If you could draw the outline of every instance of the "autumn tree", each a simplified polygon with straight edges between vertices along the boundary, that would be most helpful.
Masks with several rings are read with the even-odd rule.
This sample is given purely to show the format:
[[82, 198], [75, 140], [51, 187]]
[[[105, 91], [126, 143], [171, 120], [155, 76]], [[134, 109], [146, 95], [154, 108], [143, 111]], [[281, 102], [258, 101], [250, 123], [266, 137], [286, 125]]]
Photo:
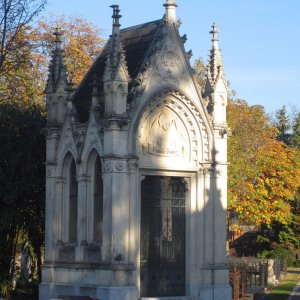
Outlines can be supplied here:
[[[228, 105], [228, 124], [232, 131], [232, 135], [228, 141], [228, 159], [229, 163], [228, 174], [228, 212], [229, 223], [236, 222], [236, 226], [250, 224], [272, 229], [277, 235], [276, 243], [280, 243], [286, 246], [296, 245], [300, 237], [299, 198], [300, 176], [300, 154], [299, 150], [300, 140], [300, 113], [293, 124], [292, 133], [290, 137], [290, 123], [285, 106], [276, 112], [276, 120], [272, 122], [266, 114], [263, 107], [258, 105], [250, 106], [243, 100], [231, 100]], [[196, 60], [194, 67], [200, 85], [204, 82], [205, 78], [204, 74], [205, 66], [202, 60]], [[290, 142], [294, 147], [287, 147]]]
[[245, 224], [271, 224], [275, 221], [285, 224], [289, 223], [291, 219], [291, 204], [294, 200], [300, 185], [300, 157], [299, 152], [294, 149], [288, 147], [282, 142], [276, 140], [278, 132], [274, 126], [270, 125], [270, 121], [261, 106], [249, 106], [245, 101], [237, 100], [235, 101], [230, 101], [228, 107], [228, 123], [232, 131], [232, 136], [229, 140], [228, 154], [230, 163], [228, 172], [229, 172], [228, 186], [229, 190], [228, 196], [229, 208], [237, 213], [239, 221]]
[[59, 17], [53, 18], [46, 20], [41, 20], [38, 22], [38, 26], [33, 32], [43, 60], [41, 63], [42, 67], [42, 72], [45, 78], [47, 75], [47, 68], [52, 51], [54, 47], [54, 38], [53, 33], [58, 27], [62, 33], [65, 62], [73, 84], [78, 85], [85, 74], [90, 67], [94, 60], [101, 50], [104, 44], [104, 39], [101, 37], [102, 31], [84, 19], [76, 17], [65, 18], [63, 15]]
[[27, 58], [24, 54], [28, 48], [28, 44], [27, 40], [20, 37], [24, 32], [25, 29], [42, 10], [46, 4], [46, 0], [2, 0], [0, 4], [0, 74], [2, 75], [7, 72], [11, 71], [23, 64], [27, 62]]

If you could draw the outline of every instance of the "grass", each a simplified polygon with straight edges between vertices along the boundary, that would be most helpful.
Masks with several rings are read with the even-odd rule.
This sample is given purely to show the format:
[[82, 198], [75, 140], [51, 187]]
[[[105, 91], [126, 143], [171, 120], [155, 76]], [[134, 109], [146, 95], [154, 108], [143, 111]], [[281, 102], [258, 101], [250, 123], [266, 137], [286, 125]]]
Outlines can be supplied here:
[[264, 300], [285, 300], [289, 297], [293, 290], [299, 279], [299, 278], [296, 274], [292, 274], [292, 275], [287, 276], [280, 284], [270, 291], [266, 297], [264, 297]]

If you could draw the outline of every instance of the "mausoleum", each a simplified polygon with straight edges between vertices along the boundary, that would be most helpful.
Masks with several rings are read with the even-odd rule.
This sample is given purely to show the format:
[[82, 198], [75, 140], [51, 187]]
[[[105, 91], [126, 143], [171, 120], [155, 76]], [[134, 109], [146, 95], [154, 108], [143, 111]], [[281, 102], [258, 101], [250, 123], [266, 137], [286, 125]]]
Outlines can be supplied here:
[[195, 73], [190, 64], [190, 52], [186, 52], [184, 45], [187, 36], [179, 34], [180, 21], [176, 19], [176, 0], [167, 0], [164, 5], [165, 13], [162, 19], [123, 29], [120, 28], [120, 11], [118, 5], [113, 5], [113, 17], [112, 33], [106, 45], [76, 90], [72, 91], [64, 62], [61, 34], [56, 31], [56, 47], [53, 54], [46, 91], [48, 118], [47, 122], [46, 189], [46, 226], [45, 257], [40, 288], [40, 300], [63, 299], [134, 300], [142, 299], [189, 300], [231, 300], [226, 249], [227, 157], [227, 137], [226, 110], [228, 89], [218, 43], [218, 30], [216, 24], [212, 26], [212, 44], [204, 87], [200, 86], [195, 77]]

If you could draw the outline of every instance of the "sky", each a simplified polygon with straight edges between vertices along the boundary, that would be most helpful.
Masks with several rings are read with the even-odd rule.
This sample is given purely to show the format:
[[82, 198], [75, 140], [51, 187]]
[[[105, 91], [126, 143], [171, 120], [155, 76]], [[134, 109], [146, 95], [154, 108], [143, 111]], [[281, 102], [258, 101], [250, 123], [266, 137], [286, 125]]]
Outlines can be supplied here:
[[[207, 63], [208, 51], [211, 47], [211, 37], [209, 33], [212, 23], [216, 22], [220, 30], [219, 41], [224, 61], [226, 76], [232, 90], [236, 91], [236, 97], [244, 99], [251, 105], [261, 105], [265, 107], [267, 113], [274, 117], [276, 111], [285, 105], [291, 115], [294, 112], [300, 112], [300, 97], [297, 93], [300, 88], [300, 0], [177, 0], [177, 18], [183, 20], [180, 29], [181, 34], [187, 34], [188, 40], [185, 46], [187, 51], [193, 49], [193, 57], [190, 62], [200, 57]], [[63, 14], [67, 16], [79, 16], [101, 28], [106, 39], [111, 34], [112, 10], [109, 6], [113, 4], [120, 5], [122, 18], [121, 24], [123, 28], [162, 18], [165, 10], [163, 6], [164, 0], [153, 0], [149, 1], [135, 0], [49, 0], [44, 14]]]

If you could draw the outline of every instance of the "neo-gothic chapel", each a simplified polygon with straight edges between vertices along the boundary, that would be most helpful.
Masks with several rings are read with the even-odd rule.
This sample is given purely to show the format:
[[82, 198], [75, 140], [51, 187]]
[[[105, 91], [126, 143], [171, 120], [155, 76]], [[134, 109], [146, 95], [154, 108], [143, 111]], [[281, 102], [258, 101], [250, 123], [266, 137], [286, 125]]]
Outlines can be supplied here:
[[231, 300], [225, 244], [226, 240], [227, 173], [227, 137], [226, 110], [228, 90], [218, 43], [218, 30], [215, 23], [212, 28], [212, 44], [204, 87], [198, 84], [189, 61], [190, 55], [184, 48], [186, 37], [179, 34], [180, 23], [176, 18], [176, 0], [165, 0], [165, 13], [162, 19], [123, 29], [120, 26], [120, 11], [118, 5], [113, 5], [113, 24], [110, 39], [76, 90], [72, 92], [64, 61], [60, 31], [56, 32], [56, 47], [53, 54], [46, 91], [48, 116], [47, 131], [46, 228], [45, 257], [40, 288], [40, 300], [61, 299], [134, 300], [142, 299], [189, 300]]

